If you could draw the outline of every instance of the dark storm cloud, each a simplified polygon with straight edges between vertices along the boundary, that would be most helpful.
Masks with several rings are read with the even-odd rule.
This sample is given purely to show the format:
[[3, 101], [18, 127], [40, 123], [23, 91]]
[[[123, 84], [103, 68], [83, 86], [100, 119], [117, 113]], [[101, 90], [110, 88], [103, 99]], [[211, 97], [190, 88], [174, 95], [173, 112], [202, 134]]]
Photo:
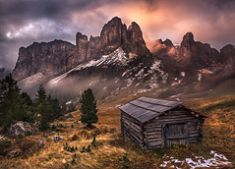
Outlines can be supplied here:
[[91, 0], [4, 0], [0, 0], [0, 66], [6, 66], [12, 68], [16, 62], [18, 49], [21, 46], [26, 46], [30, 44], [34, 41], [47, 41], [55, 39], [62, 39], [75, 42], [75, 33], [78, 31], [90, 35], [95, 35], [99, 34], [102, 25], [114, 16], [120, 16], [127, 25], [133, 20], [139, 23], [143, 30], [146, 40], [151, 40], [159, 38], [170, 38], [176, 43], [180, 42], [184, 33], [191, 30], [195, 35], [195, 39], [210, 43], [218, 49], [228, 42], [235, 44], [235, 37], [234, 33], [235, 27], [235, 0], [144, 0]]
[[92, 10], [93, 6], [98, 6], [106, 1], [93, 1], [81, 0], [77, 1], [69, 0], [66, 1], [62, 0], [8, 0], [0, 0], [0, 62], [0, 66], [13, 67], [17, 58], [17, 51], [20, 46], [28, 45], [34, 41], [46, 41], [51, 40], [56, 38], [60, 39], [63, 38], [72, 41], [74, 40], [74, 34], [77, 28], [82, 30], [82, 26], [77, 23], [77, 26], [74, 27], [73, 23], [69, 23], [71, 22], [70, 17], [74, 11], [80, 12], [88, 10]]

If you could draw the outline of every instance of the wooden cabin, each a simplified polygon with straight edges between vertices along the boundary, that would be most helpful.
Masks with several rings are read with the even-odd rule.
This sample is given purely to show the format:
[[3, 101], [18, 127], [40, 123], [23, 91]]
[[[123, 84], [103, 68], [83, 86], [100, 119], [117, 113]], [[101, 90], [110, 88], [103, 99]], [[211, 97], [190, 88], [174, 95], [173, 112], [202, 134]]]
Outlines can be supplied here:
[[202, 128], [205, 117], [194, 111], [190, 109], [185, 107], [182, 102], [156, 99], [145, 97], [141, 97], [139, 98], [119, 107], [121, 111], [121, 127], [123, 138], [128, 137], [131, 141], [140, 146], [144, 148], [150, 149], [166, 147], [170, 147], [174, 144], [183, 144], [196, 143], [200, 141], [202, 137]]

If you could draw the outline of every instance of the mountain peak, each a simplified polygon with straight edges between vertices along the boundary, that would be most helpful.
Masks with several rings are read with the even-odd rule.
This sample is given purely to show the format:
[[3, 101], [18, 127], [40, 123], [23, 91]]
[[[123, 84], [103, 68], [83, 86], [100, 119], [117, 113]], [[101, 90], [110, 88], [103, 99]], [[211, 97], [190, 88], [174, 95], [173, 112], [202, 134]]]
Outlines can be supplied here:
[[220, 49], [222, 50], [234, 50], [235, 48], [232, 44], [229, 44], [225, 45], [225, 46]]
[[130, 27], [129, 25], [128, 30], [135, 29], [141, 30], [139, 25], [135, 22], [133, 22], [135, 21], [131, 22]]
[[184, 35], [183, 40], [189, 40], [194, 41], [194, 36], [192, 32], [188, 32]]
[[122, 23], [121, 17], [120, 19], [118, 16], [116, 16], [114, 17], [110, 20], [109, 20], [107, 24], [110, 23]]
[[83, 41], [87, 41], [88, 40], [87, 36], [79, 32], [77, 32], [76, 37], [76, 45], [78, 46], [80, 41], [83, 40]]
[[[128, 57], [144, 56], [151, 55], [147, 47], [143, 38], [143, 34], [140, 27], [136, 22], [132, 22], [128, 29], [126, 25], [122, 21], [120, 17], [114, 17], [105, 24], [102, 29], [100, 35], [95, 37], [91, 36], [90, 39], [85, 35], [79, 32], [76, 35], [76, 46], [68, 42], [57, 40], [51, 42], [45, 43], [46, 42], [38, 43], [36, 42], [26, 48], [20, 48], [19, 53], [19, 57], [15, 68], [13, 74], [15, 79], [20, 80], [33, 74], [40, 72], [44, 73], [50, 76], [56, 74], [62, 73], [83, 63], [92, 60], [98, 60], [102, 56], [107, 55], [114, 52], [116, 49], [121, 48], [125, 52]], [[119, 56], [118, 54], [113, 56]]]
[[227, 58], [234, 59], [234, 65], [235, 63], [235, 47], [233, 45], [229, 44], [226, 45], [222, 48], [221, 48], [220, 52], [224, 59], [226, 56]]
[[122, 42], [122, 37], [126, 30], [126, 26], [122, 23], [121, 19], [117, 17], [114, 17], [114, 18], [107, 22], [103, 27], [101, 31], [101, 32], [100, 36], [104, 45], [111, 44], [119, 44], [119, 46]]
[[187, 32], [183, 37], [183, 39], [181, 43], [181, 47], [183, 47], [191, 49], [191, 48], [195, 41], [194, 42], [194, 37], [193, 33], [189, 32]]
[[162, 43], [166, 45], [166, 47], [174, 47], [174, 46], [171, 40], [170, 39], [166, 39], [166, 40], [162, 42]]
[[136, 41], [141, 40], [142, 42], [143, 38], [143, 34], [140, 27], [136, 22], [132, 22], [130, 26], [128, 27], [129, 39], [132, 39]]
[[15, 67], [12, 73], [15, 80], [21, 80], [36, 73], [41, 72], [46, 74], [49, 76], [60, 73], [64, 71], [65, 71], [67, 64], [66, 62], [70, 55], [69, 54], [74, 48], [75, 46], [69, 42], [68, 42], [61, 40], [52, 40], [54, 41], [46, 42], [39, 42], [41, 43], [35, 42], [33, 43], [27, 47], [20, 47], [19, 52], [19, 56]]

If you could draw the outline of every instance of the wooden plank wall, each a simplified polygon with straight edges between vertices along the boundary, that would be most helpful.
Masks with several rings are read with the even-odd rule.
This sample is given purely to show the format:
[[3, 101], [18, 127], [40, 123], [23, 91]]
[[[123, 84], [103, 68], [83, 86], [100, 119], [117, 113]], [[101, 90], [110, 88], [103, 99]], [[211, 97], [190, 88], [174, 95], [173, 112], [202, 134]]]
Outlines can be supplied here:
[[201, 139], [202, 135], [202, 128], [203, 122], [198, 118], [194, 115], [189, 112], [183, 110], [180, 110], [176, 111], [171, 111], [149, 122], [144, 125], [144, 133], [146, 145], [149, 148], [157, 148], [164, 147], [164, 126], [168, 124], [187, 123], [188, 127], [188, 136], [187, 141], [190, 143], [195, 143], [199, 141]]
[[161, 124], [160, 124], [155, 120], [154, 120], [150, 122], [145, 124], [144, 127], [144, 134], [146, 145], [149, 149], [154, 148], [158, 148], [162, 147], [163, 138], [162, 137], [162, 128]]
[[122, 112], [121, 119], [121, 125], [124, 137], [126, 137], [126, 136], [131, 140], [138, 145], [142, 147], [144, 147], [144, 139], [142, 127], [141, 125], [143, 125], [125, 113]]
[[146, 148], [150, 149], [157, 148], [165, 147], [164, 126], [168, 124], [187, 123], [188, 129], [188, 135], [187, 142], [190, 143], [195, 143], [199, 141], [202, 137], [202, 132], [203, 120], [197, 117], [186, 110], [177, 110], [173, 111], [170, 111], [161, 116], [150, 121], [145, 124], [141, 124], [141, 123], [134, 119], [129, 115], [124, 112], [121, 113], [121, 127], [124, 138], [126, 136], [135, 143], [140, 146]]

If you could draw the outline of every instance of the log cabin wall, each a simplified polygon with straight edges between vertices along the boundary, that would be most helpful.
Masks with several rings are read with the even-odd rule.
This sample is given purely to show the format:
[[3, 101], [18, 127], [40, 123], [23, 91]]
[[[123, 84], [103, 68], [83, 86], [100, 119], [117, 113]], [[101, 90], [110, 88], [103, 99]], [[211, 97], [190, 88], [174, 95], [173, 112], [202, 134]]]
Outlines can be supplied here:
[[182, 105], [182, 103], [177, 101], [172, 101], [156, 99], [141, 97], [126, 104], [119, 107], [121, 111], [121, 128], [123, 137], [127, 137], [133, 142], [141, 147], [151, 149], [165, 147], [169, 147], [175, 144], [182, 144], [195, 143], [201, 140], [202, 136], [202, 128], [205, 116], [196, 113]]
[[144, 141], [143, 128], [141, 123], [134, 119], [124, 112], [122, 112], [121, 115], [121, 128], [123, 136], [123, 137], [127, 137], [136, 144], [142, 147], [145, 147]]
[[[173, 128], [177, 128], [177, 126], [181, 126], [184, 125], [185, 129], [183, 138], [180, 136], [171, 138], [172, 140], [169, 138], [168, 142], [179, 144], [195, 143], [200, 141], [202, 137], [202, 130], [203, 120], [201, 120], [201, 118], [195, 116], [195, 115], [188, 111], [182, 108], [177, 108], [179, 109], [169, 111], [158, 117], [150, 121], [144, 125], [144, 135], [147, 147], [151, 149], [152, 148], [168, 147], [166, 138], [167, 133], [166, 128], [168, 126], [172, 126]], [[175, 132], [180, 132], [176, 130]]]

